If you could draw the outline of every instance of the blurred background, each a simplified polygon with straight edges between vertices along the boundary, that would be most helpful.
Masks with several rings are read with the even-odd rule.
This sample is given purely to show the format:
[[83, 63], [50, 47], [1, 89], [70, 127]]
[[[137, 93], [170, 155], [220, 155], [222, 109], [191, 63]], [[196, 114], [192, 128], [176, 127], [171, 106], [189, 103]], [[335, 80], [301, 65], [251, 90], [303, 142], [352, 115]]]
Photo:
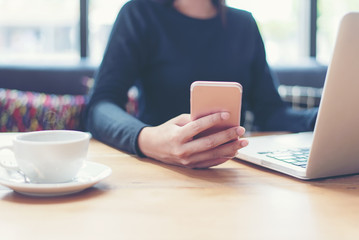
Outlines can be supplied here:
[[[7, 64], [23, 62], [77, 62], [82, 59], [97, 65], [100, 63], [112, 25], [120, 9], [128, 0], [0, 0], [0, 64]], [[273, 0], [269, 1], [259, 0], [226, 0], [229, 6], [251, 11], [256, 19], [265, 42], [269, 64], [299, 64], [312, 59], [322, 64], [327, 64], [330, 59], [340, 18], [348, 11], [359, 11], [359, 0]]]

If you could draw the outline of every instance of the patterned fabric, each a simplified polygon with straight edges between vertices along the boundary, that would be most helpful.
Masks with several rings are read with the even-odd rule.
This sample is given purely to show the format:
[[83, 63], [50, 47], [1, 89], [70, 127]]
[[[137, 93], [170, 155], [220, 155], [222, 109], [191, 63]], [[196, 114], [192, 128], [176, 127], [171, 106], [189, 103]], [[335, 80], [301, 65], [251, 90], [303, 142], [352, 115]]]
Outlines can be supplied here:
[[316, 88], [304, 86], [292, 86], [280, 85], [278, 89], [280, 95], [284, 101], [290, 104], [292, 108], [297, 109], [309, 109], [314, 107], [318, 107], [321, 99], [323, 89], [321, 88]]
[[23, 91], [0, 88], [0, 132], [20, 132], [44, 130], [65, 129], [80, 129], [80, 119], [82, 111], [85, 107], [86, 101], [86, 97], [81, 95], [58, 95]]

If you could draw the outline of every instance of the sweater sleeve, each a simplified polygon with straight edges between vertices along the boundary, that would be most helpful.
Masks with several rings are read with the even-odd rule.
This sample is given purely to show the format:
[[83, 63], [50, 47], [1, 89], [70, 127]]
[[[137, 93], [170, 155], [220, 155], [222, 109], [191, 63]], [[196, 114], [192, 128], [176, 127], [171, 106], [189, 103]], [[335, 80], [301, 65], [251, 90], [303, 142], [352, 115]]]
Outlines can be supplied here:
[[251, 69], [252, 78], [253, 80], [248, 90], [249, 92], [249, 105], [254, 114], [255, 120], [255, 124], [259, 129], [261, 131], [284, 131], [297, 132], [313, 130], [317, 113], [317, 108], [305, 110], [297, 110], [293, 109], [282, 100], [278, 92], [278, 85], [276, 79], [272, 76], [271, 71], [266, 60], [264, 44], [254, 19], [252, 21], [254, 32], [253, 30], [254, 38], [253, 61]]
[[142, 128], [146, 125], [125, 111], [125, 107], [128, 100], [127, 93], [130, 87], [134, 85], [135, 81], [140, 75], [145, 63], [146, 49], [143, 42], [143, 28], [141, 25], [141, 21], [137, 20], [137, 9], [130, 6], [134, 3], [128, 2], [120, 11], [114, 24], [104, 56], [103, 60], [97, 73], [95, 78], [95, 82], [85, 114], [85, 125], [88, 131], [92, 133], [93, 137], [107, 144], [130, 153], [141, 155], [137, 145], [137, 138]]

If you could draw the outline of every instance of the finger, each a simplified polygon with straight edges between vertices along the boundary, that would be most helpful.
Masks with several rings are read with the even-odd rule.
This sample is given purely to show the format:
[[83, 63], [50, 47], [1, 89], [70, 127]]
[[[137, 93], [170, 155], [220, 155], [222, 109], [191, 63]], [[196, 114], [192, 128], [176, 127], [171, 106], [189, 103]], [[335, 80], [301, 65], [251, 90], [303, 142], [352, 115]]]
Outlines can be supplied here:
[[221, 145], [216, 148], [209, 151], [204, 152], [201, 154], [201, 158], [207, 159], [228, 158], [233, 158], [236, 154], [238, 150], [242, 148], [242, 141], [239, 139], [238, 139], [231, 142]]
[[231, 142], [222, 145], [214, 149], [212, 149], [208, 151], [198, 153], [191, 156], [185, 161], [182, 162], [183, 165], [192, 168], [198, 164], [198, 163], [208, 161], [216, 161], [216, 159], [229, 159], [234, 157], [238, 150], [238, 149], [242, 148], [242, 145], [241, 145], [243, 141], [242, 141], [238, 139]]
[[191, 150], [189, 149], [194, 149], [198, 152], [202, 152], [210, 150], [215, 148], [226, 143], [230, 142], [234, 140], [238, 140], [238, 137], [242, 136], [245, 132], [245, 129], [242, 127], [235, 127], [204, 137], [185, 143], [183, 147], [189, 151]]
[[216, 113], [205, 116], [196, 120], [190, 122], [184, 126], [182, 130], [183, 132], [183, 136], [188, 136], [192, 139], [195, 136], [201, 132], [218, 124], [225, 120], [229, 119], [230, 116], [228, 112], [218, 112], [220, 113]]
[[244, 138], [240, 138], [242, 139], [239, 139], [241, 148], [243, 148], [247, 146], [248, 146], [249, 142], [248, 139]]
[[183, 166], [189, 168], [207, 168], [213, 166], [218, 165], [228, 160], [233, 158], [236, 154], [238, 150], [248, 145], [248, 139], [237, 139], [237, 140], [226, 144], [221, 146], [216, 149], [212, 149], [211, 151], [204, 152], [193, 155], [185, 159], [178, 161], [176, 165]]

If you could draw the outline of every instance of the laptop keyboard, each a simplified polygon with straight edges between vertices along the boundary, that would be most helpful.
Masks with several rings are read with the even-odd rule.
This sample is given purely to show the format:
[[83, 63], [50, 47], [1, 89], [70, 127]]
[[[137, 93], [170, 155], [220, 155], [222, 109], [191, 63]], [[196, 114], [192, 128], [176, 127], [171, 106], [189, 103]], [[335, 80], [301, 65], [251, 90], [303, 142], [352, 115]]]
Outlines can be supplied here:
[[266, 152], [259, 152], [257, 153], [262, 154], [267, 157], [271, 158], [291, 164], [304, 168], [307, 166], [307, 160], [308, 162], [310, 148], [296, 148], [294, 149], [289, 149], [281, 150]]

